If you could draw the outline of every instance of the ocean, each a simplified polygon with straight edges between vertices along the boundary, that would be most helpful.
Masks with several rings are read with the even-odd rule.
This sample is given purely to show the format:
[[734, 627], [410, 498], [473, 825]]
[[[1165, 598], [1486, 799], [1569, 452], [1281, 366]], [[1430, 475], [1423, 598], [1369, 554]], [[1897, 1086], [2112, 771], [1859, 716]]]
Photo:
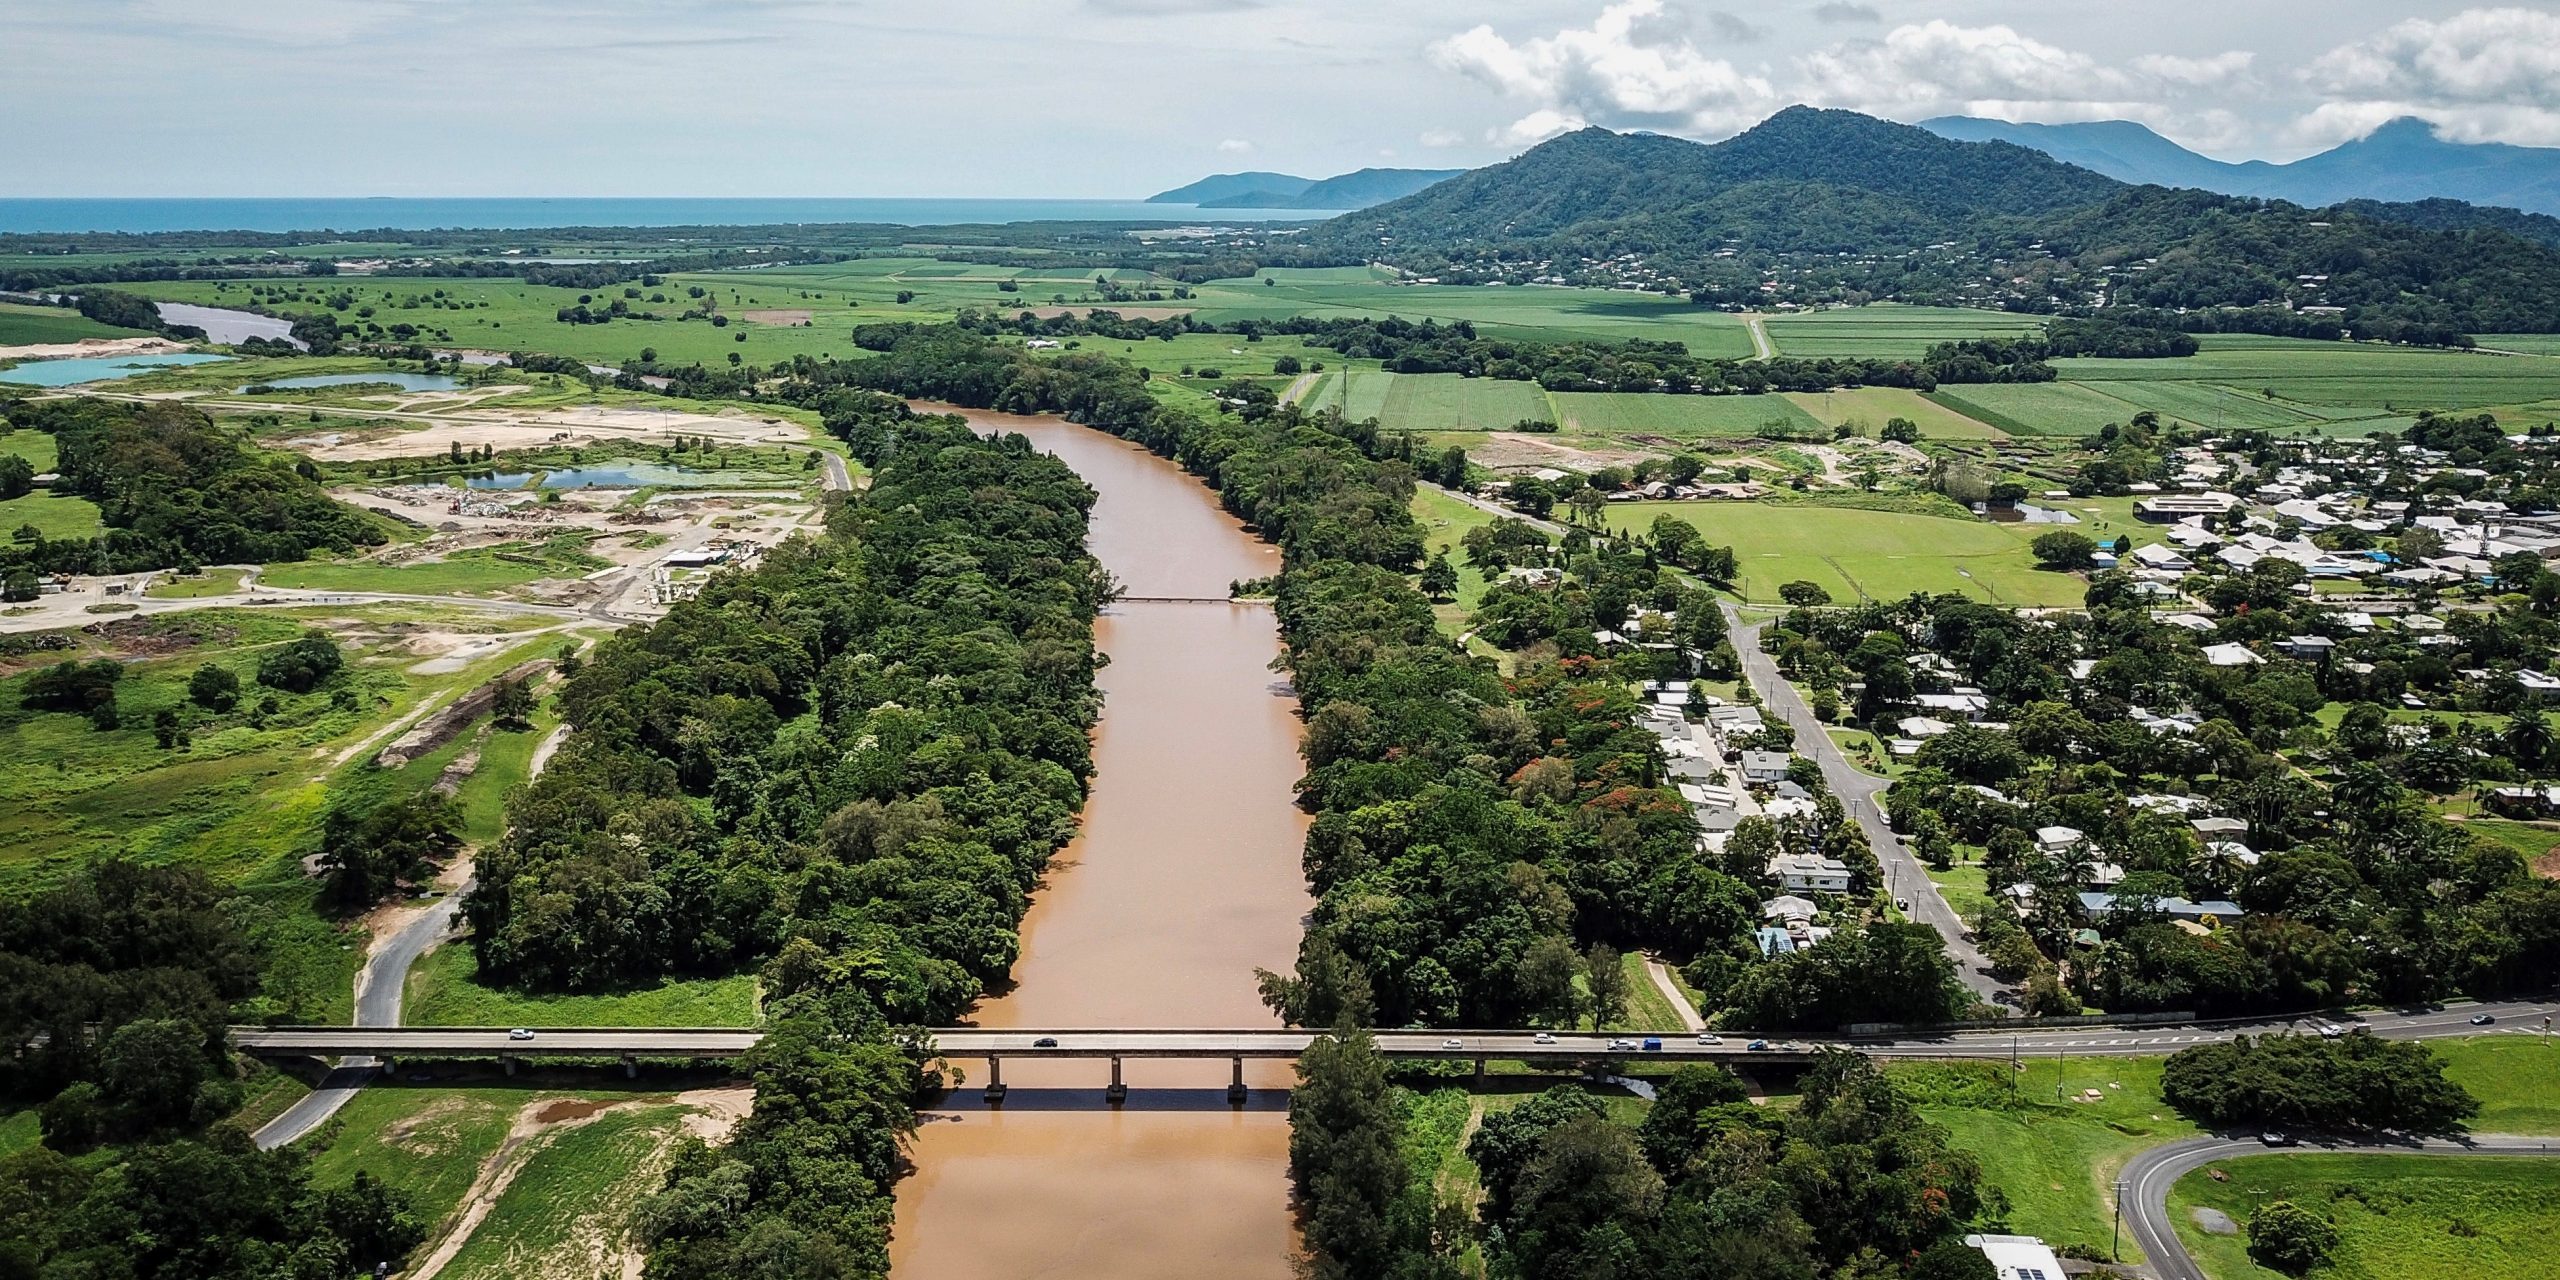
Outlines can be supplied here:
[[1141, 221], [1175, 223], [1308, 222], [1335, 216], [1339, 211], [1223, 209], [1204, 211], [1195, 206], [1134, 201], [1039, 199], [830, 198], [588, 198], [42, 199], [0, 198], [0, 233], [58, 234], [237, 230], [263, 232], [467, 229], [538, 229], [576, 227], [754, 226], [783, 224], [872, 223], [919, 226], [1030, 221]]

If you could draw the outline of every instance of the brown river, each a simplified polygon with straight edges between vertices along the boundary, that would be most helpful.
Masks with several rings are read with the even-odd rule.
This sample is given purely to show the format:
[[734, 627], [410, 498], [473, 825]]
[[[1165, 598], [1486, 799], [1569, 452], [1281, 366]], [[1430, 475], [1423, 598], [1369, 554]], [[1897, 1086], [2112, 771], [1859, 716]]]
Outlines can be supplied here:
[[[1270, 665], [1280, 650], [1274, 618], [1261, 604], [1120, 602], [1097, 623], [1105, 701], [1095, 741], [1096, 771], [1079, 835], [1057, 858], [1025, 921], [1014, 988], [979, 1005], [973, 1021], [989, 1028], [1224, 1028], [1274, 1025], [1255, 992], [1255, 967], [1289, 968], [1310, 905], [1299, 862], [1306, 821], [1291, 801], [1300, 766], [1295, 701]], [[1241, 1110], [1226, 1103], [1227, 1062], [1128, 1062], [1126, 1105], [1105, 1104], [1106, 1062], [1007, 1063], [1008, 1101], [998, 1110], [979, 1101], [984, 1062], [956, 1060], [971, 1082], [922, 1119], [911, 1174], [899, 1189], [891, 1264], [897, 1280], [1289, 1278], [1296, 1241], [1286, 1198], [1286, 1063], [1248, 1063], [1252, 1098]], [[1072, 466], [1099, 494], [1088, 545], [1131, 597], [1225, 598], [1231, 581], [1276, 573], [1279, 555], [1220, 510], [1211, 491], [1167, 461], [1105, 434], [1059, 421], [967, 412], [983, 430], [1019, 431]]]

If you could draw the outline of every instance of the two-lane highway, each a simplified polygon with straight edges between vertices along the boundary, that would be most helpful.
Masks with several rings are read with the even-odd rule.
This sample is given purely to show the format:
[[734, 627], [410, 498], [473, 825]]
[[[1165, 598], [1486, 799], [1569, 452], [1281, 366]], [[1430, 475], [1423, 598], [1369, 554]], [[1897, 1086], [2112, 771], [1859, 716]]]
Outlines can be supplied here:
[[[1560, 1062], [1651, 1057], [1680, 1061], [1801, 1060], [1819, 1047], [1839, 1047], [1883, 1058], [1959, 1058], [2156, 1056], [2237, 1036], [2313, 1032], [2334, 1020], [2322, 1014], [2302, 1017], [2175, 1025], [2030, 1027], [1864, 1037], [1825, 1037], [1739, 1032], [1548, 1032], [1528, 1028], [1373, 1032], [1380, 1051], [1393, 1058]], [[411, 1028], [383, 1027], [239, 1027], [231, 1035], [240, 1050], [267, 1057], [562, 1057], [723, 1059], [743, 1055], [761, 1036], [757, 1030], [718, 1028], [537, 1028], [521, 1040], [508, 1028]], [[992, 1030], [962, 1027], [928, 1032], [940, 1055], [963, 1058], [1295, 1058], [1320, 1034], [1304, 1030], [1117, 1028]], [[2486, 1034], [2548, 1034], [2560, 1001], [2508, 1001], [2339, 1016], [2335, 1024], [2390, 1039], [2411, 1040]]]

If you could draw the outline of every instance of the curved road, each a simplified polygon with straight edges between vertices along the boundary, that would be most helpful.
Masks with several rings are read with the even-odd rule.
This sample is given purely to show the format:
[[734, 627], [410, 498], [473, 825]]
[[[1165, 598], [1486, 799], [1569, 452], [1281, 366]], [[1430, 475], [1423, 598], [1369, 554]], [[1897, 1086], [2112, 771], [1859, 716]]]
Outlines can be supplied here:
[[[356, 1026], [368, 1028], [398, 1028], [406, 976], [413, 964], [451, 931], [469, 882], [416, 914], [410, 921], [375, 947], [355, 979]], [[334, 1114], [379, 1071], [379, 1064], [371, 1057], [351, 1057], [343, 1060], [308, 1094], [252, 1135], [261, 1150], [286, 1145], [304, 1136]]]
[[1911, 903], [1907, 915], [1938, 930], [1963, 984], [1979, 998], [1990, 1003], [2007, 988], [1989, 973], [1990, 962], [1972, 941], [1960, 916], [1947, 904], [1937, 886], [1885, 820], [1877, 799], [1890, 781], [1863, 772], [1851, 764], [1799, 694], [1758, 646], [1762, 623], [1744, 623], [1735, 607], [1727, 603], [1724, 608], [1731, 640], [1748, 681], [1768, 708], [1778, 713], [1794, 730], [1799, 750], [1817, 761], [1828, 787], [1865, 832], [1887, 877], [1891, 895]]
[[2259, 1140], [2216, 1137], [2191, 1139], [2148, 1150], [2134, 1157], [2124, 1169], [2120, 1185], [2129, 1191], [2120, 1207], [2135, 1241], [2150, 1261], [2150, 1271], [2161, 1280], [2209, 1280], [2178, 1237], [2165, 1200], [2178, 1179], [2215, 1162], [2252, 1155], [2306, 1153], [2405, 1155], [2560, 1156], [2555, 1139], [2498, 1135], [2472, 1135], [2457, 1139], [2412, 1139], [2389, 1144], [2309, 1143], [2297, 1148], [2269, 1147]]

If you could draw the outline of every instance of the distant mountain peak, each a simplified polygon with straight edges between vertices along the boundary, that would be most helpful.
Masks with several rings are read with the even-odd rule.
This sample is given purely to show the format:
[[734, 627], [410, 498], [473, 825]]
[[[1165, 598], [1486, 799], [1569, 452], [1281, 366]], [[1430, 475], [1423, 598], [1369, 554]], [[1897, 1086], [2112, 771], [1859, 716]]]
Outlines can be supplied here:
[[2410, 203], [2443, 197], [2489, 208], [2512, 208], [2540, 214], [2560, 214], [2560, 149], [2450, 142], [2422, 117], [2401, 116], [2331, 150], [2285, 164], [2258, 161], [2228, 163], [2192, 152], [2132, 121], [2112, 121], [2051, 125], [1952, 117], [1929, 120], [1921, 126], [1942, 136], [1965, 141], [2008, 141], [2128, 182], [2200, 189], [2223, 194], [2282, 199], [2311, 207], [2325, 207], [2356, 199]]

